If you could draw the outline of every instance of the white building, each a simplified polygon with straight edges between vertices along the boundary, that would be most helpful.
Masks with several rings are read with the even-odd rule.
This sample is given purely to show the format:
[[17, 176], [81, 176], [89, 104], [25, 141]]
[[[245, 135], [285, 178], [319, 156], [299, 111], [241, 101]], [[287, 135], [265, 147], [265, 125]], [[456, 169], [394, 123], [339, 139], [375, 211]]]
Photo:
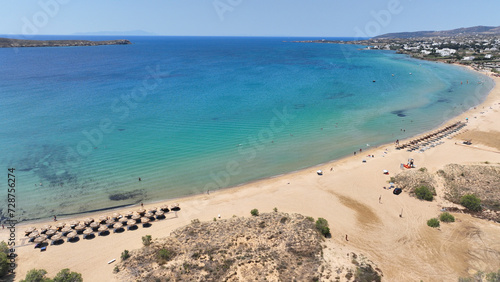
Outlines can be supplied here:
[[451, 54], [455, 54], [457, 50], [448, 48], [444, 48], [442, 49], [437, 49], [436, 52], [437, 53], [444, 57], [445, 56], [450, 56]]

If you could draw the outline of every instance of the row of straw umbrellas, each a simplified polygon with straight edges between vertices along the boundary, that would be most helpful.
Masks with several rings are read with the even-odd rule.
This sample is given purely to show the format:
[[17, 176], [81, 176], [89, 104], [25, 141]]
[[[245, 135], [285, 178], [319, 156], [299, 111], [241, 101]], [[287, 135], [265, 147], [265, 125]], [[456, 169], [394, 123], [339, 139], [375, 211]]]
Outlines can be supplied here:
[[83, 239], [90, 239], [94, 237], [96, 232], [99, 235], [107, 234], [111, 228], [115, 232], [123, 231], [125, 227], [129, 230], [136, 229], [138, 223], [144, 226], [148, 226], [152, 220], [161, 219], [165, 219], [165, 214], [171, 211], [177, 211], [181, 209], [177, 203], [170, 206], [164, 205], [158, 208], [152, 208], [147, 210], [142, 207], [135, 211], [128, 211], [123, 214], [113, 213], [112, 215], [102, 216], [96, 219], [92, 218], [87, 218], [80, 221], [76, 220], [72, 220], [68, 222], [59, 222], [53, 226], [49, 225], [44, 225], [38, 229], [34, 227], [30, 227], [25, 230], [25, 236], [29, 237], [31, 242], [37, 243], [36, 247], [51, 242], [51, 244], [56, 244], [59, 242], [63, 242], [65, 238], [69, 241], [77, 240], [79, 234], [83, 234]]
[[467, 124], [460, 122], [462, 121], [459, 121], [455, 123], [446, 127], [435, 132], [410, 141], [407, 143], [396, 147], [396, 149], [403, 149], [407, 147], [418, 145], [421, 142], [436, 141], [433, 139], [439, 139], [443, 137], [452, 132], [459, 130], [465, 126]]

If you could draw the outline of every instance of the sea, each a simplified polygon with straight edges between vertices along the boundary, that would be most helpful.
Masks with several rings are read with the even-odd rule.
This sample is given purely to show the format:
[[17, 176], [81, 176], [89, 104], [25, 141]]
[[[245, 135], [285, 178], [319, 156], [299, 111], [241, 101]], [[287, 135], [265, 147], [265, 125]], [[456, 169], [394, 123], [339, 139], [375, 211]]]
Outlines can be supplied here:
[[[90, 47], [17, 48], [0, 48], [0, 162], [2, 171], [0, 181], [2, 202], [8, 202], [8, 177], [15, 179], [15, 215], [18, 221], [41, 219], [170, 199], [226, 188], [302, 169], [351, 155], [356, 151], [404, 139], [435, 128], [484, 100], [495, 83], [487, 77], [458, 66], [419, 60], [392, 51], [370, 50], [360, 45], [300, 43], [293, 42], [312, 38], [246, 37], [184, 37], [38, 36], [33, 39], [75, 39], [98, 40], [128, 39], [134, 44]], [[8, 205], [0, 205], [2, 217], [8, 216]], [[8, 176], [8, 168], [15, 168], [13, 176]]]

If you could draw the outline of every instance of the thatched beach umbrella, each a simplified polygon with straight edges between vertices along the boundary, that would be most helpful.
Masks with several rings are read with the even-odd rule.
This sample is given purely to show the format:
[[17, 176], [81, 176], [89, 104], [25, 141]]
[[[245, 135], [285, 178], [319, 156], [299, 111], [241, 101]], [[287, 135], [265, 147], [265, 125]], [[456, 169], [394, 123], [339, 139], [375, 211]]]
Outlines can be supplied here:
[[124, 213], [124, 217], [129, 218], [132, 216], [133, 212], [132, 211], [128, 211]]
[[174, 211], [176, 211], [180, 210], [179, 205], [178, 203], [174, 203], [173, 206], [172, 204], [170, 209]]
[[160, 210], [156, 212], [156, 218], [160, 218], [164, 217], [164, 212], [161, 210]]
[[126, 224], [126, 222], [130, 219], [125, 218], [127, 217], [123, 217], [119, 219], [119, 222], [123, 223], [121, 224]]
[[48, 228], [49, 230], [51, 226], [49, 225], [43, 225], [40, 229], [41, 233], [42, 233], [48, 230]]
[[58, 241], [62, 239], [62, 234], [60, 233], [58, 233], [54, 235], [51, 238], [52, 244], [53, 244]]
[[141, 219], [141, 223], [144, 225], [148, 224], [150, 221], [151, 220], [147, 217], [142, 217]]
[[140, 219], [141, 217], [141, 215], [139, 214], [133, 214], [131, 218], [131, 219], [136, 220]]
[[164, 211], [164, 212], [168, 212], [169, 208], [168, 209], [168, 205], [165, 204], [161, 206], [160, 209]]
[[37, 229], [34, 227], [30, 227], [26, 229], [25, 232], [26, 236], [27, 236], [31, 233], [35, 231]]
[[87, 224], [87, 226], [93, 222], [94, 222], [94, 219], [92, 218], [87, 218], [83, 221], [86, 226]]
[[32, 239], [37, 237], [41, 234], [37, 231], [34, 231], [29, 234], [29, 238]]
[[108, 226], [106, 225], [101, 225], [98, 230], [99, 234], [108, 230]]
[[107, 217], [105, 216], [100, 216], [98, 219], [99, 223], [104, 223], [107, 219]]
[[106, 223], [108, 226], [108, 227], [114, 224], [115, 222], [115, 220], [111, 218], [107, 220]]
[[64, 227], [66, 223], [64, 222], [59, 222], [54, 226], [59, 229], [60, 229]]
[[93, 222], [89, 225], [92, 229], [97, 229], [100, 225], [100, 223], [95, 221]]
[[39, 243], [43, 243], [47, 238], [47, 236], [42, 234], [42, 235], [39, 236], [34, 239], [34, 242], [38, 244]]
[[93, 233], [93, 232], [92, 228], [87, 228], [83, 231], [84, 237], [85, 238], [89, 235]]
[[67, 225], [61, 229], [61, 231], [63, 234], [63, 235], [72, 231], [72, 228], [68, 225]]
[[132, 219], [131, 219], [127, 221], [127, 224], [129, 231], [131, 227], [136, 226], [136, 221]]
[[48, 229], [50, 230], [47, 230], [45, 234], [50, 238], [50, 237], [56, 233], [56, 230], [52, 229]]
[[119, 217], [120, 215], [119, 214], [115, 212], [116, 213], [111, 214], [113, 215], [110, 217], [115, 219]]
[[83, 231], [86, 227], [87, 226], [83, 225], [79, 224], [80, 225], [77, 225], [74, 229], [79, 233]]
[[142, 215], [143, 214], [147, 211], [143, 208], [139, 208], [137, 211], [138, 213]]
[[144, 214], [144, 218], [145, 217], [152, 219], [150, 218], [154, 217], [154, 214], [149, 212], [148, 212]]
[[123, 227], [123, 224], [118, 222], [119, 223], [115, 223], [113, 226], [115, 233], [117, 229], [118, 230]]
[[72, 238], [73, 239], [78, 236], [77, 232], [75, 231], [73, 231], [66, 235], [66, 236], [68, 239], [69, 242]]
[[153, 213], [154, 214], [157, 210], [157, 208], [155, 207], [153, 208], [151, 208], [147, 210], [147, 213]]
[[72, 227], [72, 228], [78, 225], [79, 223], [79, 221], [75, 220], [73, 220], [69, 222], [70, 227]]

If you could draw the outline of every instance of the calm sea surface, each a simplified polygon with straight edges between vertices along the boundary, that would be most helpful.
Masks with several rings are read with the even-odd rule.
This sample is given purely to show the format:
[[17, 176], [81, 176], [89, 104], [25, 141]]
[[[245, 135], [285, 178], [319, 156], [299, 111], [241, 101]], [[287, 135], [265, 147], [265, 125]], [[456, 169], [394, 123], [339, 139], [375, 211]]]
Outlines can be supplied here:
[[[171, 198], [227, 187], [304, 168], [348, 155], [357, 150], [405, 138], [433, 128], [483, 100], [494, 83], [487, 78], [455, 66], [415, 60], [389, 51], [360, 50], [362, 46], [328, 44], [307, 44], [287, 42], [298, 38], [143, 37], [128, 37], [134, 45], [116, 46], [0, 49], [0, 163], [6, 177], [8, 167], [16, 167], [16, 212], [19, 219], [34, 219]], [[1, 198], [7, 199], [6, 178], [0, 178]], [[84, 37], [93, 40], [117, 39], [112, 37]]]

